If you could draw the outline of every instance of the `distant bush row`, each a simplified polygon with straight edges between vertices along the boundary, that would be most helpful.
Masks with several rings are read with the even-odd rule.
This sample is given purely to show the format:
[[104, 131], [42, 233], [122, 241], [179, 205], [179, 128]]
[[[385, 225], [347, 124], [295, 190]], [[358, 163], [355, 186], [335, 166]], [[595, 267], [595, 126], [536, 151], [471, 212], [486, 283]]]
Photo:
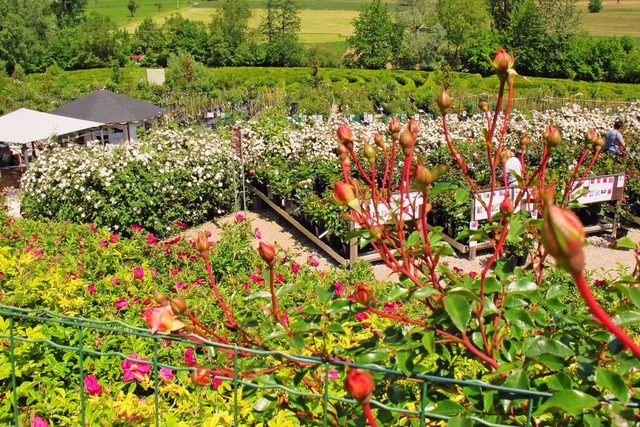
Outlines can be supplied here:
[[[474, 113], [479, 98], [486, 98], [496, 84], [495, 77], [483, 77], [478, 74], [455, 73], [442, 70], [433, 72], [398, 70], [378, 70], [291, 68], [208, 68], [200, 66], [190, 70], [185, 80], [185, 60], [176, 60], [166, 69], [167, 81], [163, 86], [147, 84], [145, 69], [134, 67], [66, 72], [51, 66], [46, 73], [30, 75], [20, 80], [9, 77], [0, 77], [0, 113], [4, 114], [20, 107], [49, 111], [96, 89], [105, 87], [111, 90], [153, 103], [166, 109], [171, 119], [178, 122], [193, 122], [204, 117], [206, 111], [224, 111], [229, 122], [254, 114], [266, 108], [288, 109], [295, 103], [298, 113], [327, 115], [335, 111], [356, 115], [365, 113], [408, 114], [437, 111], [435, 103], [441, 84], [445, 84], [454, 100], [454, 110]], [[523, 78], [515, 95], [515, 108], [521, 111], [558, 109], [569, 100], [588, 108], [614, 106], [620, 102], [629, 102], [640, 98], [640, 85], [578, 82], [569, 80], [537, 78]]]

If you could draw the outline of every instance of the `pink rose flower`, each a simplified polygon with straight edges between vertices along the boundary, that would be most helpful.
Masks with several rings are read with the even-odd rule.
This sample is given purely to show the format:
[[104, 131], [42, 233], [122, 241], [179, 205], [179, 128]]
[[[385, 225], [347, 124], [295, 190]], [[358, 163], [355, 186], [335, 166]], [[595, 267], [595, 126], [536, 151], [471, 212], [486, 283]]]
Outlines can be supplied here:
[[128, 305], [128, 301], [123, 297], [122, 297], [117, 300], [116, 301], [114, 304], [117, 309], [121, 309], [127, 306]]
[[255, 238], [257, 239], [261, 239], [262, 235], [261, 231], [256, 226], [254, 233]]
[[134, 361], [126, 359], [121, 362], [121, 366], [124, 372], [123, 381], [126, 382], [134, 381], [141, 382], [146, 378], [146, 374], [148, 374], [152, 368], [151, 364], [145, 363], [150, 360], [146, 358], [139, 357], [134, 353], [128, 356], [130, 359], [134, 359]]
[[48, 427], [48, 421], [34, 415], [31, 415], [30, 422], [30, 427]]
[[168, 381], [174, 378], [175, 374], [172, 369], [165, 367], [161, 368], [160, 368], [158, 373], [160, 378]]
[[194, 349], [190, 347], [185, 350], [184, 355], [184, 360], [187, 365], [192, 366], [196, 366], [197, 362], [194, 355]]
[[341, 282], [337, 281], [335, 282], [334, 283], [335, 289], [334, 293], [336, 294], [334, 295], [338, 297], [344, 292], [345, 288], [345, 287]]
[[90, 283], [87, 287], [87, 291], [91, 294], [95, 294], [97, 291], [93, 283]]
[[152, 246], [156, 245], [158, 243], [158, 239], [153, 235], [152, 234], [148, 234], [147, 237], [147, 243]]
[[111, 280], [112, 285], [118, 285], [119, 283], [119, 279], [117, 277], [113, 277]]
[[140, 267], [136, 267], [134, 270], [134, 278], [138, 280], [141, 280], [144, 276], [144, 269]]
[[133, 224], [135, 225], [131, 225], [131, 227], [130, 227], [133, 232], [140, 232], [144, 230], [144, 228], [142, 226]]
[[178, 320], [174, 314], [171, 305], [163, 306], [153, 307], [143, 312], [142, 316], [150, 328], [153, 335], [157, 332], [163, 333], [167, 333], [178, 330], [186, 325], [179, 320]]
[[84, 377], [84, 385], [86, 390], [90, 396], [101, 396], [103, 392], [102, 386], [99, 383], [97, 379], [93, 374], [89, 374]]
[[237, 214], [235, 217], [236, 221], [241, 222], [245, 220], [245, 219], [244, 215], [240, 214]]
[[295, 274], [297, 274], [300, 268], [300, 265], [296, 263], [293, 263], [291, 266], [291, 271]]

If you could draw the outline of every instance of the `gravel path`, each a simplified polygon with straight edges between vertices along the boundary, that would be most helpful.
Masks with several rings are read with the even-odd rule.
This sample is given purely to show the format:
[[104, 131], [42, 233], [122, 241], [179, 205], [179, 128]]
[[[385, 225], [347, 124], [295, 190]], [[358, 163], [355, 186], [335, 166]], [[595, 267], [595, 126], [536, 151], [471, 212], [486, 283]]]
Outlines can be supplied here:
[[[296, 262], [303, 263], [311, 256], [320, 262], [319, 268], [325, 269], [329, 266], [335, 266], [339, 264], [325, 254], [321, 249], [272, 210], [263, 210], [259, 212], [247, 212], [246, 220], [250, 221], [253, 229], [260, 229], [261, 241], [279, 246], [292, 252], [297, 253]], [[630, 274], [635, 266], [635, 259], [633, 250], [616, 250], [611, 247], [614, 242], [613, 236], [602, 233], [589, 235], [587, 239], [589, 243], [585, 248], [587, 269], [593, 272], [596, 277], [608, 277], [620, 275], [618, 266], [628, 269]], [[469, 260], [465, 253], [457, 257], [444, 257], [442, 261], [467, 271], [480, 271], [489, 258], [488, 250], [480, 253], [474, 260]], [[187, 237], [194, 238], [198, 232], [208, 230], [212, 232], [213, 240], [217, 240], [219, 235], [219, 228], [213, 223], [207, 223], [187, 231]], [[394, 276], [390, 274], [390, 270], [380, 262], [376, 262], [373, 266], [377, 278], [381, 280], [394, 280]], [[640, 242], [640, 229], [633, 228], [628, 231], [628, 236], [635, 242]], [[235, 220], [235, 214], [231, 214], [220, 220], [219, 224]], [[258, 240], [254, 243], [257, 248]]]

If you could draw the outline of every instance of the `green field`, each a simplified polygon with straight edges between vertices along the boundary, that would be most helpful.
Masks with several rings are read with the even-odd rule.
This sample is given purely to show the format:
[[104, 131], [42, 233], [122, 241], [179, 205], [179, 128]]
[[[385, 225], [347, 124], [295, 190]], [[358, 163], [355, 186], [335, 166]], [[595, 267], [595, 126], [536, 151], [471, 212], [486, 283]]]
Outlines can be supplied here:
[[[352, 21], [359, 13], [364, 4], [368, 4], [369, 0], [299, 0], [298, 3], [302, 8], [300, 16], [302, 20], [302, 27], [299, 35], [302, 42], [310, 44], [344, 42], [345, 38], [352, 34]], [[89, 0], [88, 10], [108, 15], [120, 26], [132, 33], [144, 17], [152, 17], [159, 22], [176, 12], [188, 19], [209, 22], [218, 1], [187, 2], [186, 0], [137, 0], [140, 6], [134, 17], [130, 17], [127, 7], [128, 0]], [[582, 26], [585, 31], [594, 36], [617, 36], [628, 35], [640, 42], [640, 0], [604, 0], [601, 13], [588, 13], [587, 9], [588, 1], [581, 1], [576, 4], [582, 12]], [[254, 10], [254, 15], [250, 22], [251, 27], [257, 27], [261, 21], [263, 0], [249, 0], [249, 4]], [[393, 9], [401, 7], [398, 0], [386, 1]], [[161, 3], [161, 9], [156, 5]]]

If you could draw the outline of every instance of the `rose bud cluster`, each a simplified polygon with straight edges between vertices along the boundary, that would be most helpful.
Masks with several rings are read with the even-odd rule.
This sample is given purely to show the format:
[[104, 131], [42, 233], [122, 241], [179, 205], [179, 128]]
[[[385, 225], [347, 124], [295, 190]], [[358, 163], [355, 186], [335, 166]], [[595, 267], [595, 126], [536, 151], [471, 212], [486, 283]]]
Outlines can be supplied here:
[[601, 136], [597, 135], [596, 130], [590, 129], [585, 136], [585, 149], [594, 149], [595, 151], [599, 151], [603, 148], [604, 144], [604, 140]]

